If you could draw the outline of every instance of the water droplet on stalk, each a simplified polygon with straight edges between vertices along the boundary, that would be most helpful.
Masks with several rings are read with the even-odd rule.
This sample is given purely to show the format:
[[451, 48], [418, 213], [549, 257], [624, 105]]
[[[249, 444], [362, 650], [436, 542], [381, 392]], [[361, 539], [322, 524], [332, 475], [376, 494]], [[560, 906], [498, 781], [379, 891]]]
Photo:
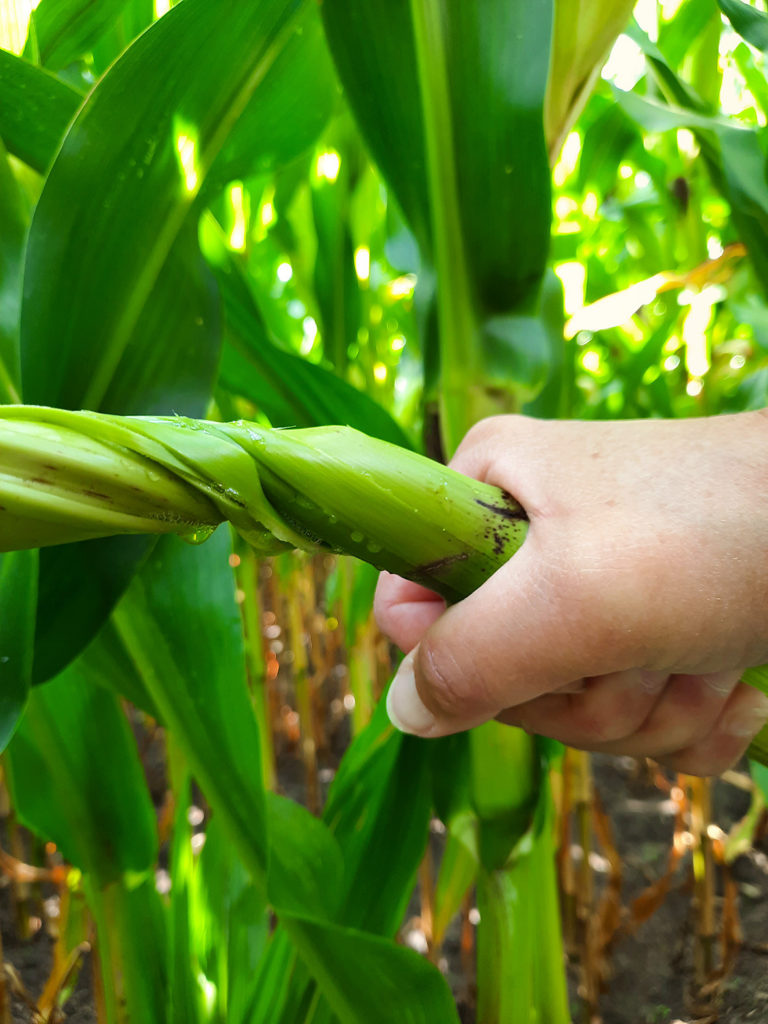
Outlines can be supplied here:
[[362, 543], [364, 539], [364, 535], [358, 531], [352, 531], [350, 534], [350, 540], [354, 543]]
[[179, 535], [184, 542], [194, 545], [198, 545], [204, 543], [213, 533], [216, 527], [209, 525], [201, 525], [193, 530]]

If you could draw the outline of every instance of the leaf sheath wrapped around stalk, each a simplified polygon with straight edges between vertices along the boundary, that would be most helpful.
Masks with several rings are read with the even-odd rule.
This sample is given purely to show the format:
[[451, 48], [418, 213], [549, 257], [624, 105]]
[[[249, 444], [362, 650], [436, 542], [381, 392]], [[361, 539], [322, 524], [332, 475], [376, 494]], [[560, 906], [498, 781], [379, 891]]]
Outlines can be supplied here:
[[[221, 523], [228, 520], [259, 553], [271, 553], [293, 547], [346, 552], [428, 586], [450, 601], [460, 600], [482, 584], [521, 546], [527, 532], [527, 517], [517, 502], [501, 489], [464, 476], [423, 457], [342, 426], [279, 431], [242, 421], [224, 424], [173, 417], [126, 417], [18, 405], [0, 407], [0, 553], [124, 533], [178, 533], [194, 542], [202, 541]], [[768, 693], [768, 671], [750, 668], [744, 680]], [[761, 762], [768, 760], [768, 726], [749, 750]]]
[[475, 589], [517, 550], [526, 535], [527, 521], [522, 507], [500, 489], [466, 477], [422, 457], [341, 426], [279, 432], [244, 422], [221, 424], [177, 418], [125, 417], [12, 405], [0, 409], [0, 552], [123, 533], [178, 533], [198, 541], [226, 519], [261, 553], [292, 547], [344, 551], [428, 585], [453, 601]]

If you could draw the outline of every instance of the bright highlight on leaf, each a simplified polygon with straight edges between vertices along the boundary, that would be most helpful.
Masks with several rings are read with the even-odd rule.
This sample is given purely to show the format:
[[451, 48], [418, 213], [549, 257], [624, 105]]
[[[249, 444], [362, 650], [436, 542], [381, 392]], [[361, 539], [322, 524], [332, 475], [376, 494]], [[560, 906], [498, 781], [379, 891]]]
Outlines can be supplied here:
[[356, 275], [361, 282], [368, 281], [370, 274], [370, 250], [364, 246], [359, 246], [354, 253], [354, 260]]
[[176, 134], [176, 151], [180, 169], [186, 191], [192, 193], [196, 191], [199, 179], [197, 164], [197, 134], [193, 127], [188, 125], [180, 126]]
[[236, 251], [244, 251], [246, 238], [246, 223], [243, 188], [242, 184], [233, 184], [229, 190], [229, 197], [233, 215], [233, 224], [229, 238], [230, 247]]
[[0, 5], [0, 47], [15, 54], [22, 54], [27, 36], [31, 13], [38, 4], [40, 0], [4, 0]]
[[272, 224], [276, 218], [273, 204], [270, 200], [266, 200], [261, 207], [260, 220], [262, 226], [266, 228]]
[[394, 299], [399, 299], [412, 296], [417, 282], [416, 274], [407, 274], [390, 281], [386, 287], [387, 292], [390, 297]]
[[328, 150], [321, 153], [318, 157], [316, 163], [316, 173], [318, 178], [325, 180], [331, 183], [335, 182], [339, 174], [341, 159], [338, 153], [333, 150]]

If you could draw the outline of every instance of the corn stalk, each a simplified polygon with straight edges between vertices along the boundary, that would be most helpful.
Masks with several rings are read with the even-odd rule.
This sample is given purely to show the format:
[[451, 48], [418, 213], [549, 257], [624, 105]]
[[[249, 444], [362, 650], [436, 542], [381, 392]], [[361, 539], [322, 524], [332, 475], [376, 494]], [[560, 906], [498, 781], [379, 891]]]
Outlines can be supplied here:
[[[267, 554], [294, 548], [343, 552], [414, 580], [455, 602], [478, 587], [520, 548], [528, 529], [525, 511], [512, 496], [497, 487], [464, 476], [429, 459], [345, 427], [332, 426], [283, 431], [244, 421], [224, 424], [178, 417], [124, 417], [30, 406], [0, 406], [0, 553], [122, 534], [178, 534], [192, 543], [202, 543], [222, 522], [229, 521], [256, 552]], [[768, 665], [747, 669], [743, 680], [768, 694]], [[753, 740], [749, 755], [768, 764], [768, 727]]]

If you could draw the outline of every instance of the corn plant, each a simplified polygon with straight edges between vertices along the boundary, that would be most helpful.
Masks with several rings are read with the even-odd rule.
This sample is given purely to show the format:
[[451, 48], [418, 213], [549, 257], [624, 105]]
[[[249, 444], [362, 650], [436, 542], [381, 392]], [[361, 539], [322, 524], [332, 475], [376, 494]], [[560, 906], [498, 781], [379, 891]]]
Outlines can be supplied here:
[[[448, 456], [468, 426], [487, 413], [524, 409], [543, 415], [669, 414], [661, 376], [647, 375], [672, 330], [672, 313], [654, 311], [642, 355], [606, 330], [588, 349], [599, 356], [585, 385], [576, 340], [563, 345], [562, 293], [551, 266], [599, 257], [570, 250], [559, 211], [552, 233], [552, 162], [565, 193], [590, 188], [626, 157], [659, 184], [665, 173], [638, 133], [685, 128], [699, 140], [712, 190], [729, 206], [727, 243], [746, 242], [755, 278], [763, 282], [765, 186], [756, 133], [726, 120], [680, 75], [695, 22], [720, 39], [720, 17], [689, 0], [653, 41], [635, 24], [627, 31], [651, 69], [632, 91], [611, 92], [598, 73], [633, 7], [626, 0], [465, 5], [424, 0], [306, 1], [183, 0], [162, 14], [145, 0], [42, 0], [22, 33], [3, 6], [6, 50], [0, 51], [0, 241], [3, 271], [0, 315], [0, 673], [0, 727], [8, 781], [19, 817], [79, 869], [97, 933], [104, 1021], [457, 1021], [452, 995], [436, 967], [393, 941], [406, 911], [435, 813], [448, 828], [433, 910], [439, 932], [475, 883], [478, 902], [478, 1011], [481, 1022], [569, 1020], [554, 882], [552, 810], [546, 779], [559, 753], [552, 746], [496, 724], [431, 744], [394, 733], [379, 705], [343, 760], [320, 818], [269, 789], [264, 730], [246, 684], [246, 651], [231, 565], [233, 528], [257, 555], [296, 547], [347, 552], [420, 581], [454, 601], [482, 582], [524, 539], [525, 517], [509, 495], [464, 479], [413, 453]], [[122, 699], [166, 727], [175, 813], [168, 895], [154, 886], [159, 837]], [[203, 851], [194, 854], [186, 815], [194, 779], [213, 812]], [[622, 369], [621, 408], [600, 374], [600, 338]], [[754, 45], [764, 22], [723, 0], [723, 10]], [[564, 162], [572, 136], [582, 139], [578, 184]], [[623, 210], [624, 222], [658, 250], [659, 240]], [[253, 576], [244, 588], [246, 621], [255, 617]], [[616, 292], [595, 270], [589, 286]]]

